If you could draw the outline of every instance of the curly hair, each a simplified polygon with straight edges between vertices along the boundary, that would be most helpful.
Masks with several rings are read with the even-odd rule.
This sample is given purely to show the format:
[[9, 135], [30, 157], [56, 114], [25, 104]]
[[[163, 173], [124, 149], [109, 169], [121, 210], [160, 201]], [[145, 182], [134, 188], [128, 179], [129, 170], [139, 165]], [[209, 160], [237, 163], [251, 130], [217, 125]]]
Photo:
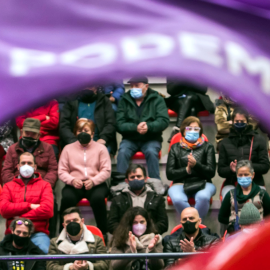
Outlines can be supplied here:
[[114, 232], [112, 241], [113, 245], [117, 247], [118, 248], [124, 248], [128, 239], [129, 233], [129, 231], [132, 231], [132, 228], [133, 222], [136, 216], [140, 215], [146, 219], [147, 224], [147, 228], [144, 234], [157, 233], [157, 231], [149, 214], [144, 208], [140, 207], [136, 207], [132, 208], [129, 208], [124, 215], [121, 220], [118, 226]]

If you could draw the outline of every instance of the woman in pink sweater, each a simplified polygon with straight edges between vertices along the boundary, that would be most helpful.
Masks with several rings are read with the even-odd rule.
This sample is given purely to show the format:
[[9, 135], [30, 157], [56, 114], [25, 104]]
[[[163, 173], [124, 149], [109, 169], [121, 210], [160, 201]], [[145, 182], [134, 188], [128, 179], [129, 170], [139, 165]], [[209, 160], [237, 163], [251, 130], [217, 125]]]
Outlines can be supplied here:
[[[76, 123], [74, 130], [74, 134], [78, 137], [78, 141], [68, 145], [64, 148], [61, 154], [59, 163], [58, 172], [59, 179], [63, 181], [66, 184], [62, 191], [62, 196], [60, 212], [61, 219], [64, 210], [70, 207], [76, 206], [81, 199], [86, 198], [90, 203], [96, 220], [97, 226], [105, 236], [107, 231], [107, 216], [105, 200], [109, 192], [109, 189], [106, 180], [110, 178], [111, 172], [111, 162], [108, 150], [104, 145], [92, 140], [95, 128], [93, 121], [85, 119], [79, 119]], [[62, 226], [62, 221], [60, 223]]]

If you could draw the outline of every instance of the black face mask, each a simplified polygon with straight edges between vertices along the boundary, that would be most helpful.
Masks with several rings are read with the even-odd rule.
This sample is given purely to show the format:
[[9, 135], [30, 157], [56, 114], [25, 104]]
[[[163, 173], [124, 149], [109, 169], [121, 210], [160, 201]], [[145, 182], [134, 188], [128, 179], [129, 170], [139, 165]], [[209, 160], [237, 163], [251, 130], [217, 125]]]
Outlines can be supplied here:
[[94, 101], [95, 101], [96, 95], [92, 90], [82, 90], [81, 93], [80, 97], [80, 101], [81, 101], [85, 103], [90, 103]]
[[248, 123], [234, 123], [234, 128], [239, 132], [241, 132], [246, 128], [247, 124]]
[[81, 229], [80, 224], [76, 222], [71, 222], [67, 225], [66, 229], [69, 235], [70, 234], [71, 236], [75, 236], [78, 235]]
[[199, 221], [192, 222], [188, 221], [184, 222], [186, 223], [182, 223], [183, 229], [184, 227], [184, 232], [188, 234], [192, 234], [196, 232], [197, 228], [195, 227], [197, 222]]
[[21, 237], [15, 234], [13, 234], [13, 240], [15, 244], [19, 247], [24, 247], [28, 245], [29, 243], [30, 238], [28, 237]]
[[23, 144], [27, 147], [30, 148], [34, 146], [37, 142], [39, 140], [34, 139], [31, 137], [23, 137], [22, 140], [23, 140]]
[[79, 142], [82, 144], [87, 144], [91, 141], [91, 137], [88, 133], [84, 132], [81, 132], [77, 137]]

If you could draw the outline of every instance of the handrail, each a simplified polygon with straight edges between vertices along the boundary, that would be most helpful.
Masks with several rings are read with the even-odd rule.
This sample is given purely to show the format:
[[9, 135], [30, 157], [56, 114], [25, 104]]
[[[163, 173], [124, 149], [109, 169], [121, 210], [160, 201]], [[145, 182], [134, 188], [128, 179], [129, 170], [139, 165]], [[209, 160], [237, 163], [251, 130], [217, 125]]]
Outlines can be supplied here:
[[151, 259], [156, 258], [160, 259], [173, 258], [182, 258], [201, 254], [205, 254], [205, 252], [198, 252], [194, 253], [190, 252], [192, 253], [139, 253], [117, 254], [88, 254], [66, 255], [50, 255], [52, 254], [45, 255], [41, 255], [7, 256], [0, 256], [0, 261], [21, 261], [34, 260], [38, 261], [41, 260], [45, 261], [62, 260], [105, 260], [140, 259]]

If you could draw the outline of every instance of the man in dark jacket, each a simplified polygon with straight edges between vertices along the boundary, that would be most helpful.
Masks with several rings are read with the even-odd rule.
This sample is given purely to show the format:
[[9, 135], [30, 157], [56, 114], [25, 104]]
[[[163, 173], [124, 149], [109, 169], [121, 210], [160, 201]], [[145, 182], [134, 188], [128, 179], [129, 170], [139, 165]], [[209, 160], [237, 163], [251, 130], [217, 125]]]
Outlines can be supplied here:
[[130, 207], [134, 207], [138, 206], [143, 207], [149, 212], [157, 230], [160, 235], [168, 231], [168, 219], [165, 207], [165, 202], [163, 197], [155, 193], [150, 187], [145, 185], [147, 181], [147, 177], [145, 168], [138, 164], [131, 164], [128, 169], [126, 173], [126, 181], [129, 185], [129, 188], [124, 188], [120, 194], [113, 198], [110, 210], [108, 221], [108, 228], [109, 232], [113, 234], [114, 231], [117, 227], [121, 219], [124, 214]]
[[[29, 219], [23, 218], [16, 218], [11, 222], [10, 228], [13, 234], [6, 235], [2, 242], [0, 244], [0, 256], [8, 256], [12, 255], [16, 256], [27, 255], [41, 255], [45, 254], [30, 240], [31, 233], [35, 230], [33, 224]], [[0, 270], [10, 270], [14, 269], [19, 270], [46, 270], [46, 265], [44, 261], [26, 260], [28, 261], [0, 261]]]
[[97, 91], [97, 87], [89, 87], [80, 92], [78, 98], [72, 101], [68, 101], [64, 106], [60, 115], [60, 121], [59, 128], [60, 136], [62, 147], [73, 142], [77, 141], [77, 138], [73, 132], [75, 125], [76, 121], [81, 118], [85, 118], [93, 121], [95, 125], [94, 141], [105, 145], [110, 153], [114, 154], [117, 150], [116, 135], [116, 127], [115, 114], [112, 108], [110, 100], [103, 94]]
[[119, 103], [117, 114], [117, 130], [123, 137], [120, 147], [117, 160], [117, 171], [124, 175], [128, 167], [130, 158], [138, 151], [142, 151], [145, 156], [148, 168], [149, 176], [152, 178], [156, 178], [160, 179], [158, 154], [161, 148], [162, 136], [162, 131], [168, 127], [169, 123], [169, 119], [166, 105], [164, 99], [155, 91], [149, 88], [147, 77], [142, 77], [138, 78], [133, 78], [128, 81], [131, 87], [131, 90], [124, 94]]
[[39, 140], [40, 136], [40, 120], [32, 118], [26, 118], [23, 124], [22, 133], [22, 138], [16, 143], [9, 147], [4, 164], [2, 171], [2, 180], [4, 184], [10, 182], [19, 174], [18, 167], [18, 163], [19, 157], [22, 153], [27, 152], [32, 153], [35, 159], [35, 162], [37, 166], [36, 172], [41, 174], [43, 180], [49, 183], [53, 189], [58, 178], [57, 171], [57, 163], [52, 145], [46, 143]]
[[[190, 252], [203, 251], [210, 248], [214, 247], [220, 243], [220, 239], [218, 237], [208, 234], [207, 234], [200, 229], [199, 226], [201, 223], [201, 219], [197, 210], [192, 207], [188, 207], [182, 211], [181, 216], [181, 223], [183, 227], [183, 232], [179, 235], [173, 235], [169, 236], [167, 241], [164, 247], [164, 252], [169, 253], [176, 252], [178, 253], [183, 252]], [[165, 266], [171, 265], [177, 262], [177, 259], [170, 258], [165, 260]]]

